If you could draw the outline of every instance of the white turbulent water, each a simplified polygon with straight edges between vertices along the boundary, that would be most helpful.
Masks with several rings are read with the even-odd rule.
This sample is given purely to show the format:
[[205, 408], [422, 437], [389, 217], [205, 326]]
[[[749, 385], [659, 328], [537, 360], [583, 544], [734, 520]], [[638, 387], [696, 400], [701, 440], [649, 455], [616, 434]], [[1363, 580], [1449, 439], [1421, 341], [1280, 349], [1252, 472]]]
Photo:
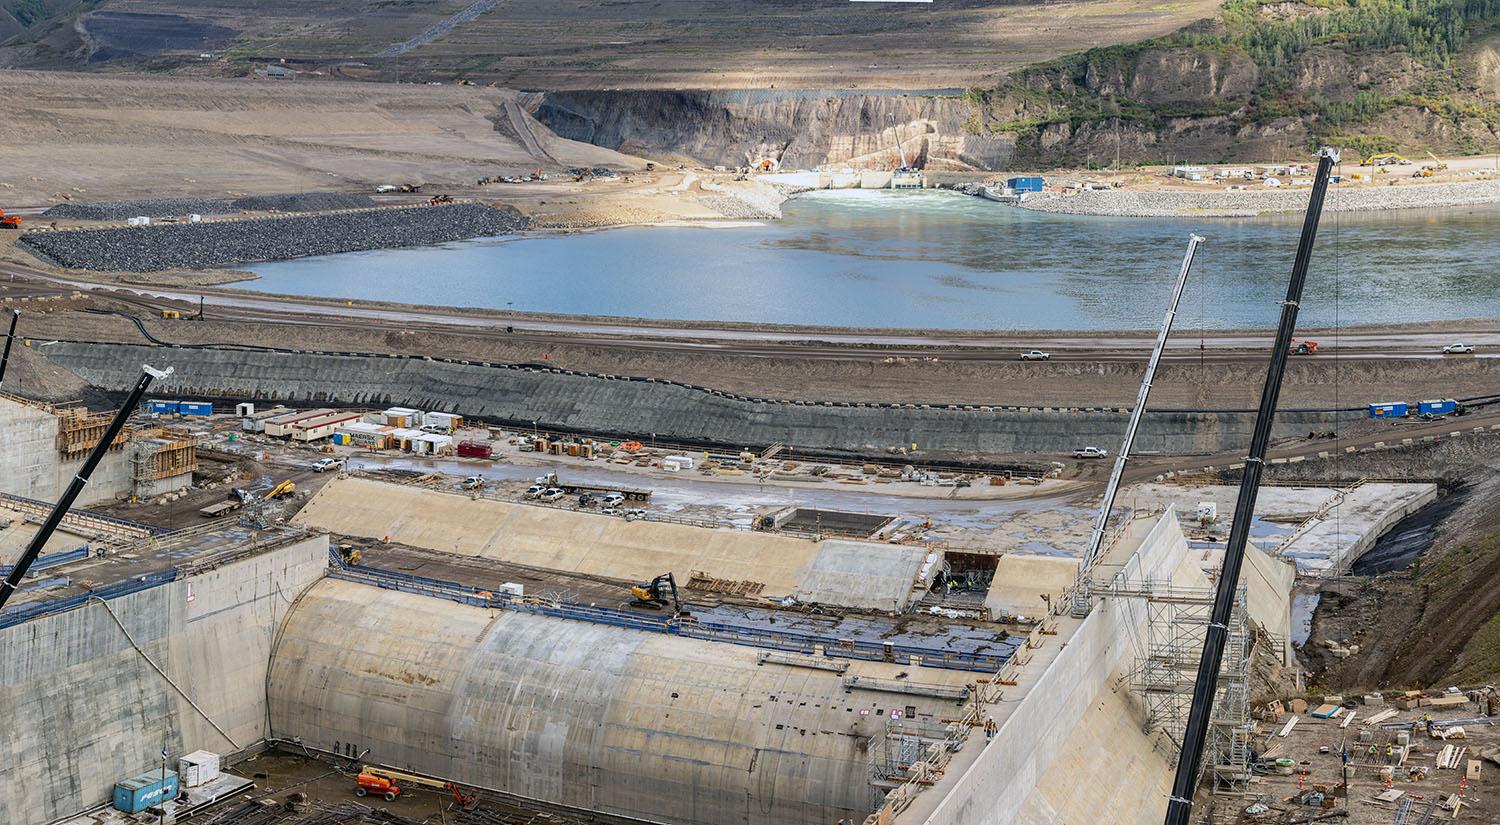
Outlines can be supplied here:
[[[1301, 216], [1251, 219], [1109, 218], [1040, 214], [953, 193], [846, 190], [805, 194], [785, 205], [783, 221], [723, 227], [638, 227], [562, 236], [529, 236], [468, 241], [435, 247], [345, 254], [255, 265], [262, 279], [238, 286], [264, 292], [546, 312], [672, 319], [942, 329], [1149, 329], [1157, 327], [1190, 233], [1205, 235], [1178, 321], [1180, 329], [1274, 327], [1300, 230]], [[1500, 208], [1482, 208], [1325, 215], [1301, 312], [1302, 326], [1434, 321], [1500, 315]]]

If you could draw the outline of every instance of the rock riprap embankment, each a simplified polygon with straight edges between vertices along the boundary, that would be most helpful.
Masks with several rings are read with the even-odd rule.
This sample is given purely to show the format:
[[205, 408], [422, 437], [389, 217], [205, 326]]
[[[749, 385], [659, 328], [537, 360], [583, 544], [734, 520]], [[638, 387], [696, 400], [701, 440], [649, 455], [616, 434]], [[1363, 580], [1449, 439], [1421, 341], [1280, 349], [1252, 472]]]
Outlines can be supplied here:
[[348, 213], [119, 228], [26, 233], [17, 244], [42, 258], [63, 267], [116, 272], [151, 272], [170, 269], [200, 269], [362, 250], [430, 245], [477, 237], [509, 234], [525, 228], [526, 220], [514, 212], [476, 204], [381, 209]]
[[152, 217], [231, 214], [242, 211], [310, 212], [370, 208], [377, 205], [368, 195], [347, 193], [295, 193], [224, 199], [189, 197], [129, 200], [93, 203], [64, 203], [49, 208], [42, 213], [45, 217], [80, 220], [121, 221], [140, 216]]
[[[1020, 206], [1032, 210], [1067, 214], [1134, 217], [1172, 217], [1176, 216], [1243, 217], [1272, 213], [1301, 211], [1306, 209], [1310, 193], [1309, 187], [1224, 191], [1145, 190], [1119, 189], [1084, 191], [1069, 195], [1047, 193], [1028, 197]], [[1500, 204], [1500, 180], [1481, 180], [1456, 183], [1399, 185], [1346, 183], [1332, 187], [1325, 202], [1326, 211], [1373, 211], [1397, 209], [1450, 207]]]

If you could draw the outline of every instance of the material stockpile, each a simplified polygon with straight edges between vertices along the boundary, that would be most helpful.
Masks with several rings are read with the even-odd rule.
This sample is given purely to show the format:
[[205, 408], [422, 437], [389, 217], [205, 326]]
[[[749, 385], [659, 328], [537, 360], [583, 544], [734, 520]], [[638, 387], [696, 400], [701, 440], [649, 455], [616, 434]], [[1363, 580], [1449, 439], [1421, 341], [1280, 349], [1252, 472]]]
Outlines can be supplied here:
[[294, 193], [226, 199], [188, 197], [128, 200], [93, 203], [62, 203], [43, 211], [45, 217], [82, 220], [117, 221], [139, 216], [152, 217], [231, 214], [242, 211], [306, 212], [369, 208], [377, 205], [368, 195], [343, 193]]
[[106, 229], [29, 233], [17, 243], [33, 253], [62, 267], [121, 272], [146, 272], [170, 269], [200, 269], [362, 250], [429, 245], [476, 237], [506, 234], [524, 229], [527, 221], [516, 213], [473, 203], [434, 207], [416, 207], [333, 214]]

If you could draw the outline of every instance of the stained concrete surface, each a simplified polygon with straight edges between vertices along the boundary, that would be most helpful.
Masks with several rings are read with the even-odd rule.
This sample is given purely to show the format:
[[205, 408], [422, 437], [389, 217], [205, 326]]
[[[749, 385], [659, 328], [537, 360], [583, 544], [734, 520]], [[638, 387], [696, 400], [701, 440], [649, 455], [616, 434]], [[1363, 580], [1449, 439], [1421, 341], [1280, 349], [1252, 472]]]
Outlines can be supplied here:
[[[463, 555], [486, 557], [546, 569], [587, 573], [623, 580], [645, 581], [670, 570], [682, 584], [697, 570], [717, 578], [762, 583], [767, 597], [798, 593], [800, 598], [844, 606], [889, 609], [907, 603], [915, 581], [914, 550], [886, 545], [831, 541], [818, 542], [761, 532], [718, 530], [650, 521], [629, 522], [616, 517], [517, 504], [347, 477], [328, 483], [296, 516], [295, 522], [341, 534], [383, 539]], [[858, 585], [829, 582], [825, 571], [843, 569]], [[821, 560], [824, 551], [835, 555], [841, 561]]]
[[[252, 743], [266, 734], [265, 680], [273, 641], [282, 618], [303, 588], [324, 574], [327, 562], [327, 539], [312, 536], [187, 578], [111, 600], [108, 609], [96, 603], [0, 629], [0, 719], [7, 720], [7, 734], [0, 742], [0, 781], [9, 791], [0, 796], [0, 823], [47, 822], [105, 801], [115, 782], [159, 765], [163, 746], [175, 755], [203, 748], [223, 752]], [[147, 655], [234, 741], [225, 738], [147, 663]], [[141, 648], [137, 651], [109, 613], [111, 609]]]
[[[865, 752], [869, 737], [883, 735], [891, 709], [912, 710], [917, 719], [937, 721], [954, 710], [954, 701], [845, 688], [838, 672], [758, 661], [750, 648], [505, 611], [494, 611], [331, 579], [316, 584], [292, 611], [275, 653], [269, 685], [272, 729], [277, 736], [297, 736], [319, 748], [339, 742], [370, 749], [369, 759], [535, 799], [685, 825], [816, 823], [863, 817], [874, 803]], [[974, 674], [854, 661], [847, 674], [944, 686], [964, 685]]]

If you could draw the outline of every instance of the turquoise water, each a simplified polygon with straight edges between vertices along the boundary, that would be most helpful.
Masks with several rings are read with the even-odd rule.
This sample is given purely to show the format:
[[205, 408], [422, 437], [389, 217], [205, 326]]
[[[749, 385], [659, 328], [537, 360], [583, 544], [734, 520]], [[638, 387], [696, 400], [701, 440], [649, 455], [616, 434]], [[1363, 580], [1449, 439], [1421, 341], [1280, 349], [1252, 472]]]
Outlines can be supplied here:
[[[639, 227], [566, 235], [539, 235], [464, 241], [436, 247], [351, 253], [250, 266], [262, 279], [236, 286], [263, 292], [557, 313], [851, 326], [1036, 330], [1153, 329], [1158, 326], [1190, 232], [1205, 235], [1178, 321], [1189, 328], [1274, 327], [1300, 229], [1300, 216], [1257, 219], [1132, 219], [1046, 215], [947, 192], [902, 193], [855, 190], [806, 194], [786, 204], [782, 221], [726, 227]], [[1500, 315], [1500, 210], [1493, 208], [1325, 215], [1301, 314], [1301, 326], [1427, 321]]]

